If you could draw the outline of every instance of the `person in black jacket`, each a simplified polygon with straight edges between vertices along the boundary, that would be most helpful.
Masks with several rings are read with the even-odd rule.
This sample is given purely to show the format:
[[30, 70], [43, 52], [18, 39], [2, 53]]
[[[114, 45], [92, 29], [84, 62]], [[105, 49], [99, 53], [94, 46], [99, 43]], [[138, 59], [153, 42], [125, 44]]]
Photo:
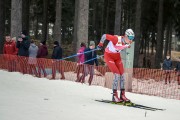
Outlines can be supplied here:
[[59, 59], [62, 59], [62, 54], [63, 52], [61, 47], [60, 46], [58, 41], [55, 41], [54, 43], [54, 47], [52, 55], [51, 59], [52, 58], [53, 59], [52, 72], [52, 79], [55, 79], [56, 75], [56, 70], [60, 71], [58, 72], [61, 73], [61, 78], [59, 79], [65, 79], [64, 72], [63, 61]]
[[50, 58], [55, 59], [62, 59], [62, 49], [59, 45], [59, 42], [57, 41], [54, 42], [54, 47], [52, 55], [52, 57]]
[[[83, 84], [85, 82], [85, 78], [89, 73], [90, 75], [88, 82], [90, 86], [91, 84], [93, 79], [94, 71], [94, 65], [95, 63], [97, 67], [98, 65], [97, 54], [95, 50], [94, 51], [95, 45], [94, 41], [90, 41], [89, 48], [86, 48], [84, 52], [85, 56], [85, 61], [84, 68], [85, 66], [84, 70], [86, 71], [84, 71], [82, 76], [81, 76], [80, 80]], [[92, 52], [89, 52], [90, 51]]]
[[26, 30], [24, 30], [21, 32], [21, 36], [19, 36], [16, 46], [18, 49], [18, 54], [19, 56], [23, 56], [28, 57], [29, 56], [29, 52], [30, 42], [28, 38]]
[[172, 62], [170, 58], [170, 55], [167, 55], [165, 60], [163, 62], [163, 69], [165, 72], [165, 76], [166, 74], [165, 79], [165, 84], [167, 84], [167, 78], [170, 84], [170, 79], [172, 66]]
[[178, 85], [180, 85], [180, 60], [179, 60], [176, 65], [175, 71], [177, 72], [177, 77]]
[[26, 57], [29, 57], [29, 52], [30, 42], [27, 31], [25, 30], [24, 29], [21, 33], [21, 35], [20, 35], [16, 44], [16, 46], [18, 49], [18, 56], [24, 56], [22, 57], [18, 57], [19, 59], [20, 69], [21, 67], [20, 71], [24, 74], [27, 74], [28, 73], [27, 64], [28, 64], [26, 60]]

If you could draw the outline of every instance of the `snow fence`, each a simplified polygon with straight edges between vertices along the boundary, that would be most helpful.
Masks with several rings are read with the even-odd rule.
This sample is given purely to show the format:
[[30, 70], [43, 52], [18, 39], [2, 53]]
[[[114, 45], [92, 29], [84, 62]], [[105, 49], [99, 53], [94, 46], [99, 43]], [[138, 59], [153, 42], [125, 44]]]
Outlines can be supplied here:
[[[10, 72], [19, 72], [23, 74], [28, 74], [32, 75], [36, 77], [42, 78], [44, 77], [51, 80], [67, 80], [77, 82], [81, 82], [90, 85], [95, 85], [104, 87], [109, 88], [111, 89], [114, 76], [113, 75], [110, 71], [107, 66], [95, 66], [83, 65], [79, 65], [75, 62], [68, 61], [62, 60], [56, 60], [41, 58], [32, 58], [10, 55], [0, 55], [0, 69], [9, 71]], [[130, 71], [133, 73], [132, 84], [132, 91], [130, 92], [141, 94], [151, 95], [156, 96], [173, 99], [177, 99], [180, 100], [180, 85], [179, 86], [178, 83], [178, 76], [180, 80], [180, 75], [178, 72], [171, 70], [173, 71], [165, 71], [158, 69], [135, 68], [132, 69], [127, 69], [124, 71]]]

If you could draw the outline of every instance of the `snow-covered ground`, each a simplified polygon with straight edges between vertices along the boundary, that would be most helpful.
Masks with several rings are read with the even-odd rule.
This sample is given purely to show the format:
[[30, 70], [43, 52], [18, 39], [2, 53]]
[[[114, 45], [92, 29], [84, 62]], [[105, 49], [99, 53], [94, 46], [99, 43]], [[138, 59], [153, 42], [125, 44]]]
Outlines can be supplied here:
[[[106, 88], [95, 86], [91, 86], [84, 84], [69, 81], [59, 80], [50, 80], [43, 78], [36, 78], [29, 75], [23, 75], [19, 73], [11, 73], [4, 71], [0, 70], [0, 120], [75, 120], [73, 119], [80, 120], [147, 120], [180, 120], [180, 100], [166, 99], [152, 96], [140, 95], [126, 92], [127, 97], [133, 101], [133, 102], [149, 106], [167, 109], [164, 111], [150, 111], [122, 106], [115, 105], [111, 104], [102, 103], [94, 101], [96, 99], [104, 99], [111, 100], [111, 90]], [[146, 112], [146, 117], [144, 116]]]

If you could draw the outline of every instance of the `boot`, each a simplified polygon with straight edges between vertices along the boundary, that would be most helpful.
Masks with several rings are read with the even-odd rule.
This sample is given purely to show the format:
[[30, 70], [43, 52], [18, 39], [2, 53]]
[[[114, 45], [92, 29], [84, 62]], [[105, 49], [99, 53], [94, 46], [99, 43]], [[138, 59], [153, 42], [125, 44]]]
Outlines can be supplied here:
[[115, 102], [123, 102], [123, 100], [118, 97], [118, 93], [116, 89], [114, 89], [113, 92], [112, 101]]
[[126, 98], [125, 94], [125, 90], [123, 89], [121, 89], [120, 98], [121, 99], [125, 102], [129, 102], [131, 101], [127, 98]]

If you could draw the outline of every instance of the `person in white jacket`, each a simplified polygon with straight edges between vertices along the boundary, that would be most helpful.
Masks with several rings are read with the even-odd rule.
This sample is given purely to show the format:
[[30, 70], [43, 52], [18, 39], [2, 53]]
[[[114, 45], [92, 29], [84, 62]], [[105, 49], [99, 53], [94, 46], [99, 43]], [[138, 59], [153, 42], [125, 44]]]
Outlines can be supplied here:
[[29, 73], [33, 75], [38, 76], [38, 75], [36, 68], [37, 60], [36, 56], [37, 58], [38, 47], [34, 42], [34, 40], [31, 40], [30, 46], [29, 49], [29, 56], [28, 61], [29, 69]]

